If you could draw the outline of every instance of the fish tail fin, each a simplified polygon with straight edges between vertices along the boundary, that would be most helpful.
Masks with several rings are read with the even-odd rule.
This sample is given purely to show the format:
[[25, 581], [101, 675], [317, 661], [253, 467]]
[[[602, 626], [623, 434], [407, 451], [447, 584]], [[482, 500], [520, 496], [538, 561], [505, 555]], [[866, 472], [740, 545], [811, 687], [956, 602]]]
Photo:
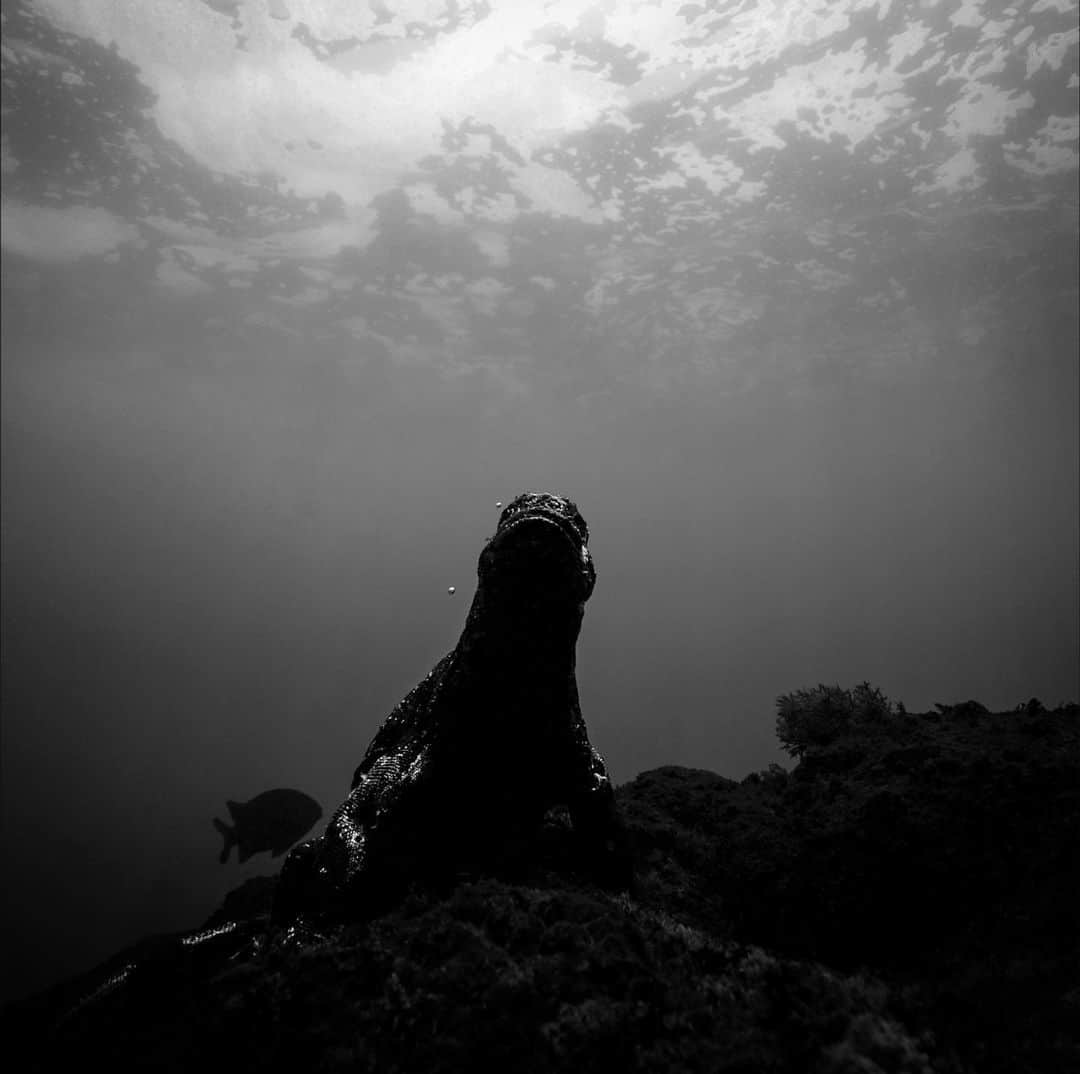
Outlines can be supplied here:
[[227, 862], [231, 850], [237, 841], [235, 828], [229, 826], [217, 818], [213, 818], [213, 823], [215, 827], [224, 838], [224, 845], [219, 857], [219, 863], [224, 864]]

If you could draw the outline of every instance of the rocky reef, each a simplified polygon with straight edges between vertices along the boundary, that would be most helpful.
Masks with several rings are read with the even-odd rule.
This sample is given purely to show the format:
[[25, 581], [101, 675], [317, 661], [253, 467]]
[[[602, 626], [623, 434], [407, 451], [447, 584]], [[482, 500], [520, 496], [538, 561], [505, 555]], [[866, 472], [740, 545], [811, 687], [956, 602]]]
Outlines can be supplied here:
[[646, 1071], [1039, 1074], [1080, 1068], [1080, 854], [1080, 713], [1075, 706], [991, 714], [973, 703], [910, 716], [874, 694], [820, 689], [781, 698], [779, 728], [800, 759], [791, 772], [774, 766], [738, 782], [704, 771], [669, 766], [644, 773], [615, 792], [636, 855], [636, 882], [629, 894], [598, 887], [581, 862], [565, 814], [549, 814], [529, 874], [514, 882], [477, 873], [408, 893], [398, 904], [362, 924], [270, 926], [275, 878], [251, 881], [230, 896], [193, 942], [157, 937], [73, 981], [6, 1008], [3, 1037], [29, 1059], [24, 1069], [50, 1070], [102, 1061], [117, 1069], [191, 1070], [198, 1065], [248, 1071]]

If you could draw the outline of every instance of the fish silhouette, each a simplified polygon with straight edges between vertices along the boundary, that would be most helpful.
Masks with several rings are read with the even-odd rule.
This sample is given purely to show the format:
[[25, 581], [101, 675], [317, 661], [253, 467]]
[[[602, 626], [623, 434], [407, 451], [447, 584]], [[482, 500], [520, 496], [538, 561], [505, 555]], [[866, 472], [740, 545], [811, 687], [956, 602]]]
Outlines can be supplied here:
[[231, 826], [216, 817], [212, 823], [225, 839], [219, 862], [225, 864], [234, 845], [238, 847], [238, 861], [243, 862], [256, 853], [268, 850], [277, 858], [304, 836], [322, 816], [321, 806], [312, 798], [296, 790], [281, 788], [267, 791], [244, 803], [228, 800], [226, 804], [233, 822]]

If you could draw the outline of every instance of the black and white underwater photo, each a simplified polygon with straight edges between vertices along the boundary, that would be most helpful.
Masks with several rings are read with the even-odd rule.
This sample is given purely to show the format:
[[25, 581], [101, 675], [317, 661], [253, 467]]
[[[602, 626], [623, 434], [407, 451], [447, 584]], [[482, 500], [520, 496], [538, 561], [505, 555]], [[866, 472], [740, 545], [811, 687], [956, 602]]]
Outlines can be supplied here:
[[2, 0], [1, 432], [2, 436], [0, 1063], [8, 1070], [414, 1074], [1059, 1074], [1080, 1069], [1080, 4], [1059, 0]]

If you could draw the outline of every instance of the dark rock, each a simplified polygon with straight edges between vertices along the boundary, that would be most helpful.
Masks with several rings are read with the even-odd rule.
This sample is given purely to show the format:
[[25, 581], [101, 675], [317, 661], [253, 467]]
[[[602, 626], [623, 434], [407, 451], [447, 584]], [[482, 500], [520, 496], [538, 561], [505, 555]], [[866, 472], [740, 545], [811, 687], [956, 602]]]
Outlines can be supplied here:
[[[620, 804], [636, 842], [642, 891], [660, 886], [686, 919], [784, 956], [811, 959], [848, 973], [869, 967], [917, 1000], [942, 1042], [965, 1056], [980, 1071], [1051, 1071], [1075, 1067], [1078, 1053], [1058, 1028], [1068, 1022], [1066, 997], [1077, 986], [1080, 957], [1080, 854], [1080, 729], [1065, 707], [1039, 717], [1040, 735], [1033, 740], [1027, 713], [988, 715], [973, 723], [924, 716], [908, 721], [907, 744], [872, 736], [806, 756], [791, 775], [788, 788], [770, 787], [764, 774], [737, 786], [738, 809], [715, 811], [699, 783], [670, 774], [666, 792], [655, 786], [659, 774], [649, 772], [619, 791]], [[675, 861], [709, 894], [696, 906], [666, 879], [676, 876]], [[649, 785], [649, 804], [682, 797], [667, 819], [643, 808], [636, 788]], [[831, 751], [846, 750], [843, 766], [831, 763]]]
[[[705, 771], [668, 767], [647, 772], [615, 792], [636, 856], [639, 880], [633, 897], [606, 890], [561, 865], [574, 840], [568, 811], [550, 809], [539, 831], [538, 853], [549, 862], [525, 883], [478, 875], [415, 891], [362, 925], [271, 927], [265, 919], [271, 880], [247, 884], [188, 942], [161, 936], [123, 954], [64, 990], [8, 1007], [3, 1030], [13, 1049], [32, 1041], [42, 1070], [108, 1063], [111, 1069], [378, 1070], [648, 1071], [935, 1072], [942, 1074], [1043, 1074], [1075, 1068], [1080, 918], [1074, 895], [1080, 884], [1080, 725], [1063, 711], [1046, 715], [1046, 737], [1025, 736], [1026, 714], [1001, 714], [973, 723], [911, 719], [907, 744], [872, 735], [859, 762], [843, 771], [772, 769], [740, 784]], [[133, 966], [135, 988], [114, 981], [124, 965]], [[229, 914], [252, 916], [226, 933]]]
[[974, 719], [988, 714], [989, 710], [979, 702], [974, 700], [968, 700], [952, 707], [951, 714], [956, 717], [966, 719]]
[[938, 714], [952, 718], [973, 719], [988, 714], [989, 710], [977, 700], [968, 700], [957, 704], [947, 705], [940, 703], [935, 703]]

